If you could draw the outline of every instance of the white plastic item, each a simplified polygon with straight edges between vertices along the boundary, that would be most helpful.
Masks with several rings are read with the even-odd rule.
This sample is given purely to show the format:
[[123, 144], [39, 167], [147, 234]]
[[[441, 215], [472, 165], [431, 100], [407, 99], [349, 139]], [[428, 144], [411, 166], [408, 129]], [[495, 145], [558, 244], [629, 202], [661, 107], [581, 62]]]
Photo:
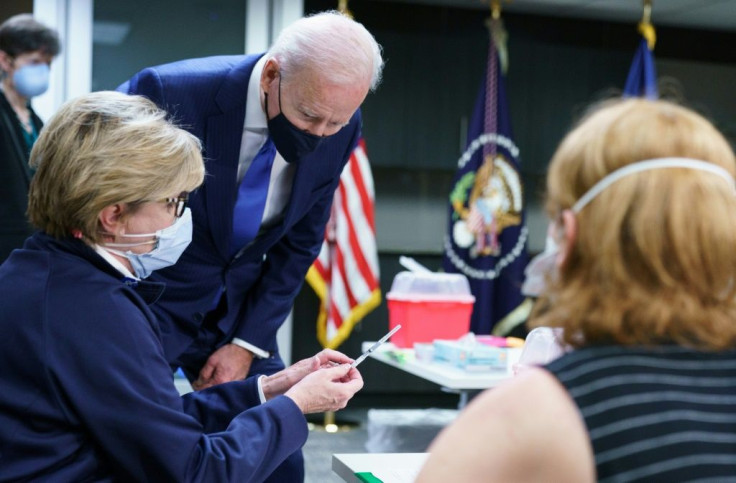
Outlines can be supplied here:
[[417, 361], [428, 363], [433, 361], [435, 352], [433, 343], [423, 343], [415, 342], [413, 345], [415, 353], [415, 357]]
[[390, 292], [393, 298], [409, 298], [417, 296], [423, 299], [449, 298], [450, 299], [466, 299], [472, 296], [470, 290], [468, 279], [462, 274], [441, 273], [429, 272], [417, 272], [401, 271], [394, 278]]
[[565, 353], [565, 348], [560, 344], [563, 328], [536, 327], [527, 336], [518, 362], [513, 367], [514, 375], [525, 369], [532, 366], [540, 366], [551, 362]]
[[433, 273], [429, 269], [425, 267], [411, 257], [403, 256], [399, 256], [399, 262], [403, 267], [412, 272], [417, 273]]
[[372, 409], [368, 410], [367, 439], [365, 445], [366, 450], [371, 453], [407, 453], [425, 452], [432, 441], [442, 429], [454, 421], [458, 414], [457, 410], [429, 408], [431, 409]]

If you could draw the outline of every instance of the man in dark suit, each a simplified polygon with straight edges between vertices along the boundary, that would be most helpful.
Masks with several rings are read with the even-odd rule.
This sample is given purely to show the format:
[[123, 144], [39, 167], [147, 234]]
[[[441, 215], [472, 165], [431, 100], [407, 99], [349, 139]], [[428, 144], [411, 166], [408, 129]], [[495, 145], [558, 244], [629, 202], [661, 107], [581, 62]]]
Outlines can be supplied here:
[[[379, 83], [383, 64], [379, 46], [371, 34], [360, 24], [334, 11], [300, 19], [286, 28], [265, 55], [216, 57], [188, 60], [143, 70], [117, 89], [125, 92], [144, 95], [169, 112], [175, 121], [201, 139], [207, 174], [204, 185], [188, 197], [194, 221], [193, 241], [174, 267], [158, 271], [150, 278], [165, 282], [168, 289], [154, 308], [160, 319], [164, 350], [173, 367], [181, 367], [196, 389], [246, 377], [250, 373], [272, 374], [284, 367], [276, 343], [276, 332], [288, 314], [308, 270], [319, 251], [339, 176], [361, 134], [360, 104]], [[265, 206], [254, 209], [252, 201], [262, 195], [242, 189], [271, 140], [277, 151], [270, 168]], [[300, 479], [298, 470], [289, 470], [272, 480], [293, 481]], [[256, 219], [253, 236], [240, 236], [238, 229]]]

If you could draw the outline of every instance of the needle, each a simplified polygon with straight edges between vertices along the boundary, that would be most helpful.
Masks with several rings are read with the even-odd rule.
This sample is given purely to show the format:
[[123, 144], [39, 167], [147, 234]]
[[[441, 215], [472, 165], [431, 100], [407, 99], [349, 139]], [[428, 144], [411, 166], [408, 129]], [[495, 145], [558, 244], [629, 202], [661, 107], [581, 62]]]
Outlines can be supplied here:
[[351, 365], [352, 368], [356, 367], [366, 358], [381, 345], [387, 341], [390, 336], [391, 336], [401, 328], [401, 325], [397, 325], [388, 333], [375, 343], [367, 350], [356, 359]]

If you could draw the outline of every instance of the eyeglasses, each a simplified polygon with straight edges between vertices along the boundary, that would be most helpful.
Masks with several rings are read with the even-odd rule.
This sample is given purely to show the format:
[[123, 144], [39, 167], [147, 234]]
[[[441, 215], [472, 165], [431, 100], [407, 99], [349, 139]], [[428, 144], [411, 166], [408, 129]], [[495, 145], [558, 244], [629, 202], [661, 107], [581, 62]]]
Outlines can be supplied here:
[[175, 207], [175, 217], [179, 218], [183, 215], [188, 203], [188, 193], [181, 193], [178, 197], [172, 198], [167, 198], [161, 201]]

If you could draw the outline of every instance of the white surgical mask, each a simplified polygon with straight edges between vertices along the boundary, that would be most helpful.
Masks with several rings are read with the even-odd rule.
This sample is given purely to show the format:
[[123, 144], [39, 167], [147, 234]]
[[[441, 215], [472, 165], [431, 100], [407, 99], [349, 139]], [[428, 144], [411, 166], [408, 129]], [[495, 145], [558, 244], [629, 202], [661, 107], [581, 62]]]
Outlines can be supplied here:
[[[106, 243], [99, 246], [113, 254], [126, 257], [129, 261], [136, 276], [142, 279], [148, 277], [153, 271], [173, 265], [189, 245], [192, 239], [192, 223], [191, 210], [187, 207], [181, 217], [176, 219], [172, 225], [154, 233], [142, 234], [126, 234], [125, 237], [139, 238], [144, 237], [149, 238], [154, 236], [156, 240], [136, 243]], [[126, 248], [153, 243], [157, 244], [151, 252], [138, 254], [130, 251], [121, 251], [113, 248]]]
[[548, 227], [544, 251], [533, 258], [528, 264], [524, 271], [525, 279], [522, 285], [521, 291], [524, 296], [531, 297], [537, 297], [541, 295], [545, 288], [546, 278], [548, 274], [553, 274], [556, 268], [556, 261], [559, 251], [559, 247], [553, 236], [554, 224], [550, 223]]

